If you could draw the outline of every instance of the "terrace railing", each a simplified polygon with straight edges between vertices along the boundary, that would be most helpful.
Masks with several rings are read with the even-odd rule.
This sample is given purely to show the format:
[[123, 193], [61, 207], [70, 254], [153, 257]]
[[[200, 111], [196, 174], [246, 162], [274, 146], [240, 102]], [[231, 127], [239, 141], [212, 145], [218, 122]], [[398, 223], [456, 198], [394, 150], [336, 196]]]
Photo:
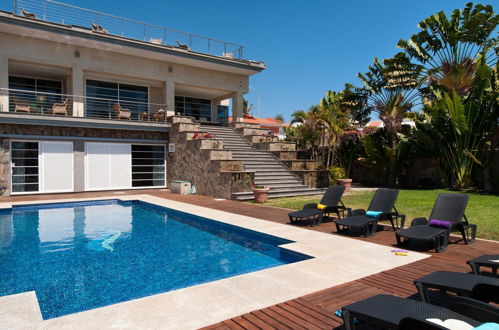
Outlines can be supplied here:
[[159, 26], [100, 12], [87, 9], [51, 0], [14, 0], [13, 9], [14, 14], [25, 17], [35, 19], [72, 26], [76, 26], [86, 28], [97, 33], [110, 35], [152, 43], [153, 44], [176, 47], [180, 49], [213, 55], [233, 59], [243, 59], [243, 46], [228, 42]]
[[[9, 104], [8, 111], [12, 113], [31, 115], [81, 117], [98, 119], [117, 120], [125, 120], [149, 122], [165, 122], [167, 114], [167, 106], [164, 104], [140, 102], [128, 100], [121, 100], [110, 98], [91, 97], [45, 92], [16, 89], [10, 89], [0, 88], [0, 96], [8, 96]], [[118, 111], [118, 105], [122, 112]], [[6, 110], [0, 109], [1, 112]], [[129, 112], [129, 116], [125, 113]]]

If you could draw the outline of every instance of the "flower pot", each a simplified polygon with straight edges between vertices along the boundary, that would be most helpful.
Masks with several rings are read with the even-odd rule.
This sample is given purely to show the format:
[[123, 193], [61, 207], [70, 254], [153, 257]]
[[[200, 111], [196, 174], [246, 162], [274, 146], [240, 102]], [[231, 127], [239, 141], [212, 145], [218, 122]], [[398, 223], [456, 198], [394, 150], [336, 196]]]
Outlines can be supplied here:
[[270, 189], [269, 187], [264, 187], [266, 188], [252, 188], [253, 193], [255, 198], [255, 200], [257, 203], [261, 203], [265, 202], [268, 198], [268, 193]]
[[349, 191], [351, 188], [352, 179], [337, 179], [337, 184], [343, 186], [345, 186], [345, 191]]

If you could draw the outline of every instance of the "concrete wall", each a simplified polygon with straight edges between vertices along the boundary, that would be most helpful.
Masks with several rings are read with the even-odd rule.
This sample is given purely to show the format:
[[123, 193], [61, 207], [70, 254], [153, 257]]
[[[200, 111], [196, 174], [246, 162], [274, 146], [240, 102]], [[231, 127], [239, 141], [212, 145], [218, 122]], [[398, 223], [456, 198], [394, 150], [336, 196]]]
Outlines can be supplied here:
[[[84, 80], [90, 77], [95, 79], [99, 77], [126, 83], [136, 83], [145, 84], [151, 87], [151, 103], [165, 103], [173, 109], [173, 96], [175, 84], [209, 89], [220, 95], [236, 95], [236, 107], [240, 109], [236, 113], [242, 112], [242, 95], [248, 91], [248, 75], [237, 74], [210, 69], [209, 63], [206, 64], [206, 68], [187, 66], [182, 64], [129, 55], [124, 48], [121, 52], [110, 50], [71, 45], [71, 37], [59, 39], [46, 40], [33, 37], [19, 36], [0, 32], [0, 88], [7, 88], [9, 72], [7, 64], [13, 61], [46, 66], [50, 72], [50, 67], [67, 69], [72, 71], [72, 77], [67, 77], [67, 92], [77, 95], [84, 95]], [[0, 95], [0, 100], [4, 109], [8, 109], [8, 100]], [[77, 115], [83, 111], [75, 105]]]

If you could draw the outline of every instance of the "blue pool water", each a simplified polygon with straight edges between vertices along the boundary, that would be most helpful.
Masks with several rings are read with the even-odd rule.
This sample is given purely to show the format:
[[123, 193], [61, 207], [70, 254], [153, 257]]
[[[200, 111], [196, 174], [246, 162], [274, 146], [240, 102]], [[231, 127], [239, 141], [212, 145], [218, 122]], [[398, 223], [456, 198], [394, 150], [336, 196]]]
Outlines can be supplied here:
[[35, 290], [44, 320], [51, 318], [177, 289], [232, 276], [303, 260], [311, 257], [277, 247], [290, 241], [140, 201], [125, 202], [115, 200], [107, 201], [20, 206], [0, 211], [0, 296]]

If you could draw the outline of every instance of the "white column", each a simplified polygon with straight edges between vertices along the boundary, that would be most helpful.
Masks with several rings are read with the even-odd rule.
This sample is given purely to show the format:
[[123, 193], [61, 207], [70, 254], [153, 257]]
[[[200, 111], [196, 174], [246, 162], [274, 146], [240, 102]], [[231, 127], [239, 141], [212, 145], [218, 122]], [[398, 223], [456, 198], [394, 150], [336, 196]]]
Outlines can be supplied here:
[[164, 89], [165, 95], [164, 99], [167, 107], [167, 111], [169, 115], [174, 115], [175, 113], [175, 85], [174, 81], [170, 80], [164, 82], [165, 87]]
[[242, 122], [243, 120], [243, 93], [239, 91], [232, 93], [232, 118], [233, 122]]
[[85, 95], [84, 90], [85, 83], [84, 82], [84, 78], [83, 69], [78, 66], [72, 66], [72, 84], [73, 104], [73, 116], [78, 117], [85, 117], [84, 100], [83, 95]]
[[0, 57], [0, 89], [1, 87], [0, 94], [0, 111], [8, 112], [9, 110], [9, 94], [7, 90], [9, 87], [8, 58], [4, 57]]

